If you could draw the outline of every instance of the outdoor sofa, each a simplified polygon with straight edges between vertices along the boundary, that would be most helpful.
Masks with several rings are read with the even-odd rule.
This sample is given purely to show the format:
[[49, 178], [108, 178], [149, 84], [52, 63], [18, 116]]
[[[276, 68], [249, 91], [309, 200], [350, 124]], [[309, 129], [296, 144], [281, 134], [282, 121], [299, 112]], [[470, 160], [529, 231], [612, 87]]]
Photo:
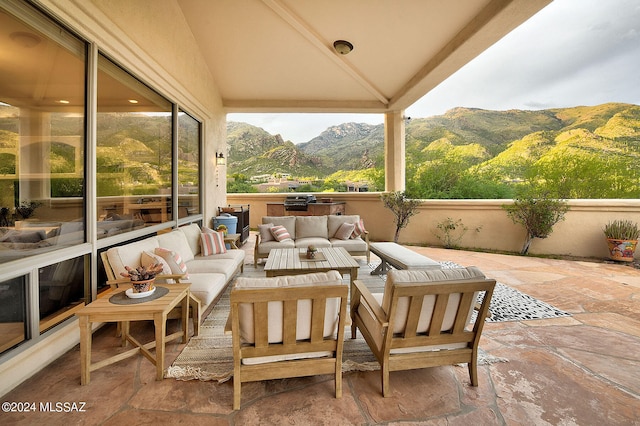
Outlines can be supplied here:
[[359, 215], [324, 215], [320, 216], [262, 216], [262, 224], [258, 226], [258, 232], [254, 252], [254, 266], [257, 266], [259, 259], [267, 258], [272, 249], [283, 248], [306, 248], [311, 245], [317, 248], [330, 247], [342, 247], [353, 256], [367, 256], [367, 263], [370, 259], [369, 242], [368, 234]]
[[225, 288], [236, 274], [243, 271], [245, 252], [240, 249], [223, 249], [221, 253], [209, 254], [210, 248], [203, 249], [202, 241], [208, 239], [204, 235], [203, 230], [196, 224], [190, 224], [176, 229], [172, 231], [120, 246], [110, 248], [102, 256], [108, 279], [115, 280], [122, 278], [120, 274], [125, 271], [125, 265], [134, 268], [146, 263], [161, 262], [164, 266], [163, 274], [181, 274], [183, 282], [191, 283], [190, 293], [200, 304], [202, 312], [206, 312], [209, 307], [218, 300]]

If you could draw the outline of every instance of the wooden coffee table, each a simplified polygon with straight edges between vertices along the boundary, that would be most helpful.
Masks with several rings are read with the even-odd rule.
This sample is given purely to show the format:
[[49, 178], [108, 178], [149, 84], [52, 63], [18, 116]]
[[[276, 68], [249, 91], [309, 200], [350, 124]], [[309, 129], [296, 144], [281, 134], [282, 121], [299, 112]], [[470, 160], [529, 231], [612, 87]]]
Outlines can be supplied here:
[[349, 273], [351, 283], [357, 279], [359, 265], [355, 259], [342, 247], [336, 248], [318, 248], [318, 257], [321, 253], [324, 259], [307, 260], [303, 258], [306, 252], [306, 248], [280, 249], [271, 249], [264, 268], [267, 277], [271, 277], [287, 275], [303, 274], [315, 272], [325, 272], [331, 270], [336, 270], [342, 274]]
[[[133, 304], [117, 304], [110, 301], [111, 297], [125, 298], [118, 293], [125, 292], [130, 286], [109, 290], [101, 294], [100, 298], [79, 310], [76, 314], [79, 318], [80, 333], [81, 385], [90, 383], [90, 372], [140, 353], [149, 360], [156, 365], [156, 380], [163, 380], [164, 373], [165, 343], [182, 337], [182, 343], [186, 343], [188, 337], [189, 291], [190, 284], [182, 284], [158, 285], [156, 292], [162, 287], [168, 290], [165, 294], [155, 299]], [[136, 347], [133, 349], [95, 363], [91, 364], [92, 326], [93, 322], [118, 322], [122, 324], [121, 330], [123, 347], [128, 342]], [[129, 334], [129, 321], [153, 320], [155, 327], [155, 341], [144, 344], [140, 343]], [[166, 322], [168, 313], [181, 302], [182, 306], [182, 330], [166, 337]], [[149, 351], [155, 347], [155, 356]]]

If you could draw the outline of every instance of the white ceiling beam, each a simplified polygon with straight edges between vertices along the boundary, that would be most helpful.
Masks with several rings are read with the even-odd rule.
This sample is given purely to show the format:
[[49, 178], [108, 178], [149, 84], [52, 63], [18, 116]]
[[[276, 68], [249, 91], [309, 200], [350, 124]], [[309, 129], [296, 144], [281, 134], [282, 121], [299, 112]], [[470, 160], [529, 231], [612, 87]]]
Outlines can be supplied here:
[[297, 112], [321, 112], [344, 113], [383, 113], [387, 111], [387, 104], [377, 101], [350, 101], [318, 100], [314, 101], [306, 100], [279, 100], [249, 99], [243, 100], [223, 99], [223, 104], [227, 113], [240, 112], [290, 112], [294, 110]]
[[355, 80], [364, 88], [381, 102], [386, 105], [389, 103], [389, 99], [369, 81], [363, 74], [344, 58], [337, 53], [332, 47], [332, 42], [330, 43], [322, 38], [310, 25], [288, 8], [279, 0], [262, 0], [264, 4], [272, 10], [293, 28], [310, 42], [328, 58], [336, 64], [345, 72]]

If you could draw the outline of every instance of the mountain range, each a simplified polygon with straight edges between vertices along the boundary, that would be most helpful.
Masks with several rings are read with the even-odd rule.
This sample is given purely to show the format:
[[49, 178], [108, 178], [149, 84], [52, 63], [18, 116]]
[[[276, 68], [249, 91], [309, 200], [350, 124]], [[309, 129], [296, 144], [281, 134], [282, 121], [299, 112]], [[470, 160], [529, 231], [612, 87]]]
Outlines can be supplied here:
[[[520, 179], [523, 164], [542, 163], [557, 158], [559, 152], [573, 151], [579, 158], [583, 155], [621, 156], [640, 168], [640, 106], [620, 103], [608, 103], [600, 105], [530, 111], [526, 110], [495, 111], [471, 108], [454, 108], [441, 115], [410, 120], [406, 124], [407, 173], [419, 173], [420, 169], [446, 157], [452, 157], [467, 169], [499, 176], [503, 179]], [[310, 141], [296, 145], [278, 135], [272, 135], [260, 128], [242, 122], [227, 122], [229, 151], [228, 174], [240, 173], [248, 176], [279, 172], [300, 176], [323, 178], [337, 172], [373, 168], [384, 168], [384, 124], [346, 123], [330, 127]]]

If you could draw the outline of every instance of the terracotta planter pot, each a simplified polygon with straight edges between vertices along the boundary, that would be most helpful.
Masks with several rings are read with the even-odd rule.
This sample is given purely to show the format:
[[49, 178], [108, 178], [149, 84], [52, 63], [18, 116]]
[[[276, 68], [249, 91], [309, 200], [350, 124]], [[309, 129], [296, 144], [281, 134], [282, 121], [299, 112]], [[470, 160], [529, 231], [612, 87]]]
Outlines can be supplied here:
[[141, 293], [146, 292], [152, 289], [155, 278], [152, 278], [152, 279], [140, 281], [132, 281], [132, 286], [134, 294], [135, 293]]
[[607, 241], [610, 254], [610, 259], [618, 261], [631, 262], [634, 260], [634, 255], [638, 240], [622, 240], [607, 238]]

